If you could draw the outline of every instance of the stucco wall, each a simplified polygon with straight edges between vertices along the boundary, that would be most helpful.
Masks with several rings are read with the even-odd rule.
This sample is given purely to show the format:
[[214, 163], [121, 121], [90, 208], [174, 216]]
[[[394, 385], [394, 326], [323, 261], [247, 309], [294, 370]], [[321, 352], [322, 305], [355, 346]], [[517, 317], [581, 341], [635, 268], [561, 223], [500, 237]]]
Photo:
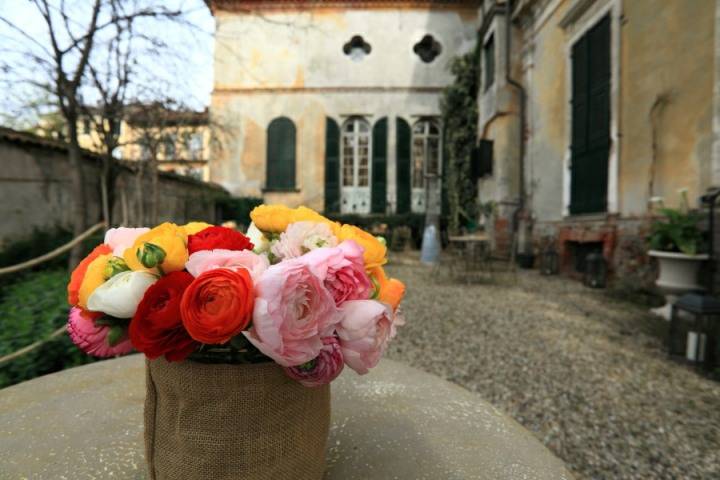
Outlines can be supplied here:
[[[694, 199], [710, 186], [711, 172], [712, 110], [715, 1], [657, 0], [624, 1], [623, 6], [626, 22], [622, 30], [622, 52], [621, 89], [622, 95], [620, 185], [621, 212], [624, 216], [645, 212], [648, 198], [652, 195], [665, 197], [666, 204], [676, 204], [678, 200], [677, 189], [688, 187], [690, 198]], [[667, 106], [660, 114], [656, 123], [658, 143], [655, 156], [652, 152], [650, 111], [658, 95], [669, 95]], [[650, 193], [648, 187], [653, 156], [655, 157], [656, 172], [654, 192]]]
[[[0, 136], [0, 219], [0, 248], [6, 243], [26, 237], [36, 230], [49, 230], [59, 227], [70, 229], [72, 222], [72, 201], [71, 182], [66, 154], [62, 150], [20, 142], [8, 141]], [[159, 221], [187, 222], [193, 220], [216, 221], [215, 200], [218, 196], [226, 196], [227, 192], [216, 185], [206, 184], [172, 174], [161, 174], [159, 186]], [[133, 172], [128, 168], [121, 168], [116, 184], [118, 195], [113, 214], [119, 222], [122, 217], [122, 208], [119, 192], [121, 184], [126, 194], [128, 219], [130, 227], [141, 224], [137, 217], [137, 183]], [[100, 222], [99, 162], [92, 157], [85, 157], [86, 168], [87, 222]], [[140, 186], [145, 194], [145, 211], [149, 213], [150, 180], [146, 179]]]
[[[328, 115], [340, 124], [351, 115], [362, 115], [372, 123], [383, 117], [388, 117], [388, 200], [392, 209], [395, 201], [395, 117], [400, 116], [411, 123], [424, 116], [439, 116], [439, 91], [453, 80], [448, 65], [454, 56], [464, 53], [473, 47], [477, 25], [477, 9], [460, 7], [431, 9], [348, 9], [314, 8], [309, 11], [264, 11], [261, 15], [216, 11], [215, 87], [210, 110], [213, 122], [223, 126], [224, 131], [211, 163], [211, 178], [237, 195], [260, 195], [264, 188], [268, 124], [276, 117], [285, 116], [294, 121], [297, 130], [296, 165], [296, 184], [298, 192], [265, 194], [265, 200], [296, 205], [300, 203], [319, 209], [323, 209], [325, 138], [325, 120]], [[442, 52], [432, 63], [424, 63], [413, 51], [413, 45], [430, 33], [442, 46]], [[361, 61], [354, 61], [343, 53], [343, 45], [355, 35], [361, 35], [373, 50]]]
[[[612, 29], [620, 28], [619, 43], [619, 63], [613, 63], [611, 68], [619, 70], [616, 110], [618, 138], [613, 147], [618, 155], [617, 213], [624, 217], [646, 214], [650, 196], [663, 196], [667, 205], [675, 205], [679, 199], [676, 190], [688, 187], [690, 198], [694, 199], [710, 186], [712, 127], [712, 105], [715, 3], [708, 1], [687, 2], [682, 0], [635, 0], [619, 2], [598, 1], [594, 10], [585, 15], [589, 19], [604, 6], [622, 6], [622, 22], [612, 22]], [[529, 116], [526, 168], [528, 181], [527, 187], [533, 212], [537, 221], [560, 221], [566, 213], [568, 180], [567, 163], [569, 143], [569, 65], [568, 48], [579, 27], [566, 29], [559, 26], [573, 2], [563, 0], [534, 33], [532, 29], [525, 30], [524, 47], [531, 52], [525, 70], [525, 82], [528, 88]], [[651, 109], [659, 96], [668, 96], [667, 106], [651, 119]], [[652, 123], [656, 125], [657, 148], [653, 154], [652, 139]], [[651, 194], [649, 187], [653, 160], [655, 164], [654, 188]]]

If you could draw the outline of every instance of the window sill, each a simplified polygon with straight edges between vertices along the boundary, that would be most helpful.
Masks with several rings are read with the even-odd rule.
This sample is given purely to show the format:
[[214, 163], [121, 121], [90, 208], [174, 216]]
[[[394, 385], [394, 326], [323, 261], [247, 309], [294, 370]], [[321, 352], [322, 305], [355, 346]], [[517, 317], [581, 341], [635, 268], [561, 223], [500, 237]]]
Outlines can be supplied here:
[[297, 188], [262, 188], [261, 191], [263, 193], [297, 193], [301, 192], [301, 189]]
[[585, 213], [569, 214], [564, 216], [562, 220], [569, 221], [607, 221], [611, 213], [607, 212], [594, 212], [592, 213]]

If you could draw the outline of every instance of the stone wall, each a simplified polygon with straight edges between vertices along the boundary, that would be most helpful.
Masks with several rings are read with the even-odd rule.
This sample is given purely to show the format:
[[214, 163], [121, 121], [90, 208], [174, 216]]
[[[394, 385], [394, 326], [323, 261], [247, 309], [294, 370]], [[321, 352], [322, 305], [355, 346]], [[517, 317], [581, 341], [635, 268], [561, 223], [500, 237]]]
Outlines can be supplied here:
[[[65, 146], [61, 143], [6, 129], [0, 129], [0, 219], [0, 249], [7, 243], [27, 237], [35, 231], [51, 230], [59, 227], [69, 229], [72, 222], [72, 197], [70, 172]], [[227, 192], [220, 186], [168, 173], [161, 173], [159, 179], [159, 222], [164, 221], [184, 222], [194, 220], [216, 222], [216, 198], [227, 196]], [[125, 217], [127, 226], [145, 225], [148, 221], [140, 219], [140, 198], [137, 191], [142, 191], [145, 219], [150, 210], [151, 183], [149, 178], [139, 179], [132, 165], [121, 165], [115, 184], [114, 223], [121, 223]], [[86, 212], [88, 225], [101, 221], [99, 176], [100, 170], [100, 158], [88, 152], [84, 155], [86, 191], [88, 202]]]

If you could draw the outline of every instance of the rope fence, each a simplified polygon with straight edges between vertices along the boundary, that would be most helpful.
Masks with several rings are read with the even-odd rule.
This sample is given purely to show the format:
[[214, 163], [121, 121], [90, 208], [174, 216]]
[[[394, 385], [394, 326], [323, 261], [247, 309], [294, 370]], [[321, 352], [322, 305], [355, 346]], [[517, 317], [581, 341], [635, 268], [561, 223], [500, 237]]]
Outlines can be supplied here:
[[101, 222], [93, 226], [69, 242], [39, 257], [11, 266], [0, 268], [0, 275], [18, 272], [25, 269], [30, 268], [52, 259], [70, 250], [78, 244], [86, 239], [101, 229], [105, 227], [105, 223]]
[[[13, 273], [30, 268], [52, 259], [68, 251], [98, 231], [106, 226], [104, 222], [100, 222], [65, 244], [39, 257], [11, 266], [0, 268], [0, 275]], [[65, 332], [67, 326], [63, 325], [57, 329], [48, 336], [7, 355], [0, 357], [0, 366], [36, 349]]]

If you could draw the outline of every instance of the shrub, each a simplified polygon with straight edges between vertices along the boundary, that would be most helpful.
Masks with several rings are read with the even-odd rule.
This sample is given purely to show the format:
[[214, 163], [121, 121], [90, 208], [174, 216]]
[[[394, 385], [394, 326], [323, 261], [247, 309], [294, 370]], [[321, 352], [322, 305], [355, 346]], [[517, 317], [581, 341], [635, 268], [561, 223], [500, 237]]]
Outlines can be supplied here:
[[[66, 271], [57, 269], [29, 273], [4, 288], [0, 297], [0, 357], [9, 354], [48, 336], [67, 321], [68, 309], [66, 298], [66, 285], [68, 278]], [[63, 333], [34, 350], [0, 366], [0, 388], [31, 379], [38, 376], [94, 361], [95, 360], [81, 351], [72, 343], [67, 334]]]
[[218, 199], [217, 204], [220, 210], [221, 221], [234, 221], [239, 225], [248, 226], [250, 222], [249, 215], [252, 210], [257, 206], [263, 204], [263, 199], [255, 197], [229, 197]]

